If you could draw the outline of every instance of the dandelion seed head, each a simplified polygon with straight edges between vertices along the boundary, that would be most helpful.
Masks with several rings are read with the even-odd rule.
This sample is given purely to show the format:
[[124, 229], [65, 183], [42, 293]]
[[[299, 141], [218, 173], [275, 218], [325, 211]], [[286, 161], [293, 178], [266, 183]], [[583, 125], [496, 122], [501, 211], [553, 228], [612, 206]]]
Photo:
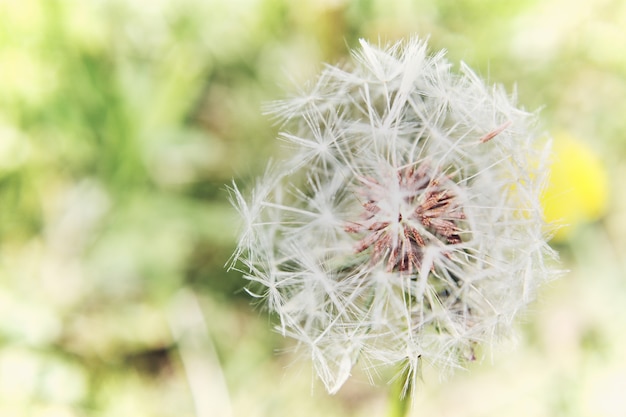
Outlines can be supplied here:
[[515, 99], [498, 86], [488, 86], [463, 63], [456, 74], [442, 52], [429, 55], [424, 41], [415, 38], [382, 48], [362, 41], [350, 64], [343, 67], [326, 66], [318, 80], [293, 99], [278, 102], [266, 107], [283, 129], [279, 137], [293, 149], [290, 158], [267, 169], [247, 199], [234, 184], [231, 198], [244, 219], [244, 228], [231, 265], [242, 269], [250, 284], [248, 291], [279, 316], [279, 332], [296, 340], [301, 351], [307, 353], [327, 390], [333, 394], [345, 383], [357, 361], [374, 374], [377, 367], [396, 365], [414, 378], [423, 362], [452, 369], [476, 358], [475, 347], [506, 335], [517, 312], [532, 300], [538, 284], [551, 277], [548, 259], [555, 256], [545, 242], [545, 227], [539, 198], [545, 181], [548, 144], [543, 142], [534, 131], [535, 116], [515, 107]]

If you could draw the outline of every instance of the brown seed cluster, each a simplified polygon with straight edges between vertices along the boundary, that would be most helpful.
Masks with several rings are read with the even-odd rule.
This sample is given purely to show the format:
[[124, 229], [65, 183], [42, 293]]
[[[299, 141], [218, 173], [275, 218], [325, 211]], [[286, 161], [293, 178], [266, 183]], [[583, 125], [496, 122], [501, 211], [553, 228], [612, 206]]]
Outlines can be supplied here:
[[450, 186], [446, 187], [451, 181], [447, 176], [437, 174], [425, 162], [417, 168], [411, 167], [402, 169], [397, 172], [397, 184], [382, 183], [371, 178], [362, 179], [363, 209], [363, 220], [351, 222], [344, 227], [347, 232], [364, 235], [356, 244], [355, 251], [360, 253], [370, 249], [372, 264], [384, 260], [388, 271], [398, 271], [411, 273], [420, 269], [423, 259], [424, 247], [433, 244], [457, 244], [461, 242], [459, 223], [465, 216]]

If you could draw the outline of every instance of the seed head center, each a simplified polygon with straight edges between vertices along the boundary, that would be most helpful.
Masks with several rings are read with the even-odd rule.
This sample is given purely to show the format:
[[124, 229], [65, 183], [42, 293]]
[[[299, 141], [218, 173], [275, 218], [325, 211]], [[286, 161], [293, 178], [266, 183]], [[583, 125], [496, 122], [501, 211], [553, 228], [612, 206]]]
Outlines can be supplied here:
[[[465, 219], [465, 215], [451, 186], [452, 182], [449, 178], [431, 170], [428, 164], [423, 164], [418, 167], [400, 169], [395, 177], [380, 181], [371, 178], [363, 179], [360, 191], [364, 198], [362, 220], [350, 222], [345, 226], [345, 230], [362, 236], [354, 248], [357, 253], [369, 251], [372, 263], [385, 262], [387, 271], [413, 272], [421, 268], [426, 247], [433, 244], [446, 246], [462, 243], [459, 221]], [[450, 252], [444, 252], [448, 257]]]

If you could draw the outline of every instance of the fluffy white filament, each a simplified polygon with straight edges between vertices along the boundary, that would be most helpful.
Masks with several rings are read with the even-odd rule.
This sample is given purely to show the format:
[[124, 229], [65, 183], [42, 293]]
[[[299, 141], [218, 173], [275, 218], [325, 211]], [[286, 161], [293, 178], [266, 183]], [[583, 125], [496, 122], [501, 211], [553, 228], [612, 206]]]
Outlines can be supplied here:
[[551, 252], [545, 242], [539, 197], [545, 179], [547, 147], [532, 131], [533, 116], [515, 107], [514, 100], [498, 86], [489, 87], [464, 64], [456, 74], [442, 53], [428, 54], [425, 42], [416, 38], [381, 49], [363, 41], [347, 67], [327, 67], [309, 89], [293, 99], [273, 103], [269, 109], [285, 128], [279, 137], [294, 148], [290, 159], [269, 168], [248, 197], [232, 186], [233, 201], [244, 219], [244, 229], [232, 261], [250, 281], [249, 293], [265, 300], [267, 307], [280, 318], [279, 331], [298, 340], [300, 348], [309, 353], [317, 373], [331, 394], [344, 384], [358, 360], [367, 370], [379, 365], [395, 365], [414, 377], [422, 361], [453, 368], [474, 359], [474, 345], [490, 342], [507, 330], [515, 313], [532, 299], [536, 286], [550, 274], [543, 260]]

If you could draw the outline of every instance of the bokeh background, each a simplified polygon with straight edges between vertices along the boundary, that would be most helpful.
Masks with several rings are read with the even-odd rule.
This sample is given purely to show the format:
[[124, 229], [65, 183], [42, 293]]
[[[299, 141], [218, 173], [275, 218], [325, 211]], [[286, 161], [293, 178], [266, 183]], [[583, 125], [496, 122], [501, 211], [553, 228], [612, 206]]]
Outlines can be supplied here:
[[329, 397], [311, 374], [310, 365], [292, 354], [292, 343], [273, 333], [271, 320], [242, 289], [245, 283], [237, 272], [223, 269], [237, 240], [238, 218], [229, 204], [227, 188], [233, 178], [244, 186], [263, 170], [269, 158], [285, 155], [275, 137], [277, 128], [261, 114], [261, 103], [284, 97], [295, 85], [311, 78], [327, 62], [341, 61], [361, 37], [383, 43], [412, 34], [429, 36], [432, 49], [446, 48], [451, 62], [463, 60], [484, 77], [518, 91], [519, 101], [527, 110], [541, 110], [542, 127], [554, 136], [556, 153], [553, 182], [544, 200], [549, 216], [571, 226], [559, 232], [552, 243], [560, 252], [565, 275], [543, 288], [537, 300], [518, 323], [515, 340], [505, 341], [484, 360], [442, 381], [435, 370], [425, 370], [412, 415], [419, 416], [623, 416], [626, 411], [626, 33], [626, 2], [619, 0], [353, 0], [0, 0], [0, 416], [93, 417], [384, 416], [389, 387], [370, 385], [358, 372], [338, 395]]

